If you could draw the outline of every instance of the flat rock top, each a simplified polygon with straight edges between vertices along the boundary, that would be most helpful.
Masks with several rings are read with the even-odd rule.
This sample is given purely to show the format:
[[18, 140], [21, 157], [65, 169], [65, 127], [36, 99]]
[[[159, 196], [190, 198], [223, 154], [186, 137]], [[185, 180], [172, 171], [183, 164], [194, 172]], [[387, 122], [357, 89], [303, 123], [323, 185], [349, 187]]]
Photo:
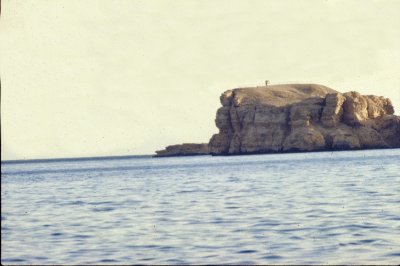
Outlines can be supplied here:
[[278, 106], [279, 107], [303, 101], [303, 100], [314, 97], [324, 97], [330, 93], [339, 93], [332, 89], [322, 85], [314, 84], [283, 84], [281, 85], [273, 85], [256, 87], [242, 88], [238, 88], [233, 90], [235, 94], [234, 103], [236, 106], [250, 104]]

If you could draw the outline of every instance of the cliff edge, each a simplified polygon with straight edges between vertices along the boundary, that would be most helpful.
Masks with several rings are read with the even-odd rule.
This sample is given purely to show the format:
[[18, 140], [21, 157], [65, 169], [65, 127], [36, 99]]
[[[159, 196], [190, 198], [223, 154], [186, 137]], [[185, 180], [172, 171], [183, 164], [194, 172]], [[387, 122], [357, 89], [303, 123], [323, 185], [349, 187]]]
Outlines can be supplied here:
[[220, 132], [212, 136], [208, 146], [211, 154], [218, 155], [281, 152], [331, 150], [386, 148], [400, 148], [400, 117], [394, 115], [394, 109], [390, 99], [372, 95], [364, 96], [354, 91], [343, 94], [325, 86], [314, 84], [288, 84], [247, 88], [241, 88], [225, 91], [220, 98], [222, 106], [218, 109], [215, 122]]

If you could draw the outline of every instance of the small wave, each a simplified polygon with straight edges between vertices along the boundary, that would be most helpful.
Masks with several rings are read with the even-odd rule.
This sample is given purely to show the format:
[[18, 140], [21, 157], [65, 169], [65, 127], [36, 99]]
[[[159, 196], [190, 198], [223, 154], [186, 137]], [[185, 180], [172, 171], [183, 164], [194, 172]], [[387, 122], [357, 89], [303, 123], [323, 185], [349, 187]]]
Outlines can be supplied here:
[[115, 208], [111, 207], [106, 207], [102, 208], [93, 208], [92, 211], [97, 212], [107, 212], [115, 210]]
[[99, 205], [105, 205], [114, 204], [114, 202], [110, 201], [101, 201], [99, 202], [90, 202], [87, 204], [92, 205], [96, 205], [94, 206]]
[[272, 226], [272, 227], [281, 225], [281, 223], [272, 221], [268, 221], [270, 222], [261, 222], [254, 225], [252, 226], [257, 227]]
[[365, 243], [372, 243], [377, 241], [378, 240], [370, 239], [363, 239], [365, 240], [361, 240], [358, 242]]
[[216, 219], [214, 220], [210, 223], [217, 224], [226, 223], [226, 221], [222, 219]]
[[167, 262], [171, 264], [187, 264], [184, 260], [178, 259], [168, 259]]
[[198, 192], [198, 190], [182, 190], [177, 192], [178, 194], [193, 193]]
[[236, 253], [240, 254], [244, 254], [255, 253], [258, 251], [254, 250], [241, 250]]
[[269, 255], [261, 257], [264, 259], [271, 260], [283, 259], [282, 258], [282, 257], [278, 255]]
[[299, 226], [298, 228], [294, 228], [282, 229], [276, 231], [286, 233], [292, 232], [299, 231], [309, 231], [313, 230], [313, 228], [307, 227], [301, 227]]
[[118, 260], [110, 259], [102, 259], [98, 261], [101, 263], [118, 263], [119, 261]]
[[126, 245], [126, 248], [131, 249], [153, 249], [158, 248], [161, 246], [157, 245]]
[[42, 260], [47, 260], [50, 258], [43, 256], [35, 256], [34, 259], [44, 261]]
[[84, 205], [85, 203], [85, 202], [78, 200], [79, 201], [73, 201], [66, 204], [68, 205]]
[[158, 249], [165, 251], [173, 250], [177, 248], [176, 247], [170, 246], [162, 246]]
[[153, 258], [142, 258], [139, 260], [144, 261], [150, 261], [155, 259]]
[[22, 263], [27, 261], [25, 259], [17, 258], [9, 258], [7, 259], [8, 258], [0, 260], [3, 262], [1, 263]]
[[386, 254], [386, 256], [395, 257], [400, 257], [400, 252], [393, 252], [395, 253], [390, 253]]
[[92, 238], [92, 236], [88, 235], [82, 235], [78, 234], [80, 235], [75, 235], [72, 237], [80, 239], [85, 239]]

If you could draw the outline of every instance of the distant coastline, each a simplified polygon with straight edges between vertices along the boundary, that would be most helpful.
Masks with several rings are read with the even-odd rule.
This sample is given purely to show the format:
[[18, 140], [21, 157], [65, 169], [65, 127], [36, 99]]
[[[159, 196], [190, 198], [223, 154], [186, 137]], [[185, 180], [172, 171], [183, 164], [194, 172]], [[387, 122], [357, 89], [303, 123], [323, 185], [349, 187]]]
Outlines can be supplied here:
[[92, 161], [105, 160], [117, 160], [126, 159], [139, 158], [137, 159], [144, 158], [148, 158], [153, 156], [151, 155], [118, 155], [114, 156], [102, 156], [82, 157], [78, 157], [56, 158], [34, 159], [9, 160], [1, 160], [1, 163], [8, 164], [16, 164], [29, 163], [34, 162], [32, 163], [48, 162], [77, 161], [89, 161], [94, 160]]

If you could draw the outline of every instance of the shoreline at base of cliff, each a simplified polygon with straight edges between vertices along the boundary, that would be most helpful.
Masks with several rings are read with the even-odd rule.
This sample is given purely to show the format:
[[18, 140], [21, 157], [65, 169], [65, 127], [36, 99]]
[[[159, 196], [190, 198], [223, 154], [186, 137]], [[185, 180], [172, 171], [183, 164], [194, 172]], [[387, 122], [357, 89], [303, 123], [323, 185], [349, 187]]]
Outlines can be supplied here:
[[396, 148], [386, 147], [384, 148], [369, 148], [347, 149], [327, 149], [323, 150], [303, 151], [280, 151], [262, 152], [244, 153], [222, 154], [210, 154], [212, 153], [204, 154], [182, 154], [166, 155], [160, 156], [154, 155], [151, 157], [155, 158], [176, 157], [206, 156], [219, 157], [241, 156], [262, 155], [270, 155], [289, 154], [310, 153], [330, 153], [340, 152], [359, 151], [380, 150], [393, 150], [400, 149], [400, 148]]
[[[227, 157], [231, 156], [258, 155], [268, 155], [289, 154], [310, 153], [331, 153], [340, 152], [357, 151], [378, 150], [393, 150], [400, 149], [400, 148], [389, 148], [385, 147], [387, 148], [368, 148], [348, 149], [327, 149], [323, 150], [303, 151], [293, 151], [263, 152], [242, 153], [224, 154], [212, 154], [210, 153], [209, 155], [218, 157], [219, 156], [223, 156]], [[184, 156], [186, 155], [182, 155], [180, 156]]]

